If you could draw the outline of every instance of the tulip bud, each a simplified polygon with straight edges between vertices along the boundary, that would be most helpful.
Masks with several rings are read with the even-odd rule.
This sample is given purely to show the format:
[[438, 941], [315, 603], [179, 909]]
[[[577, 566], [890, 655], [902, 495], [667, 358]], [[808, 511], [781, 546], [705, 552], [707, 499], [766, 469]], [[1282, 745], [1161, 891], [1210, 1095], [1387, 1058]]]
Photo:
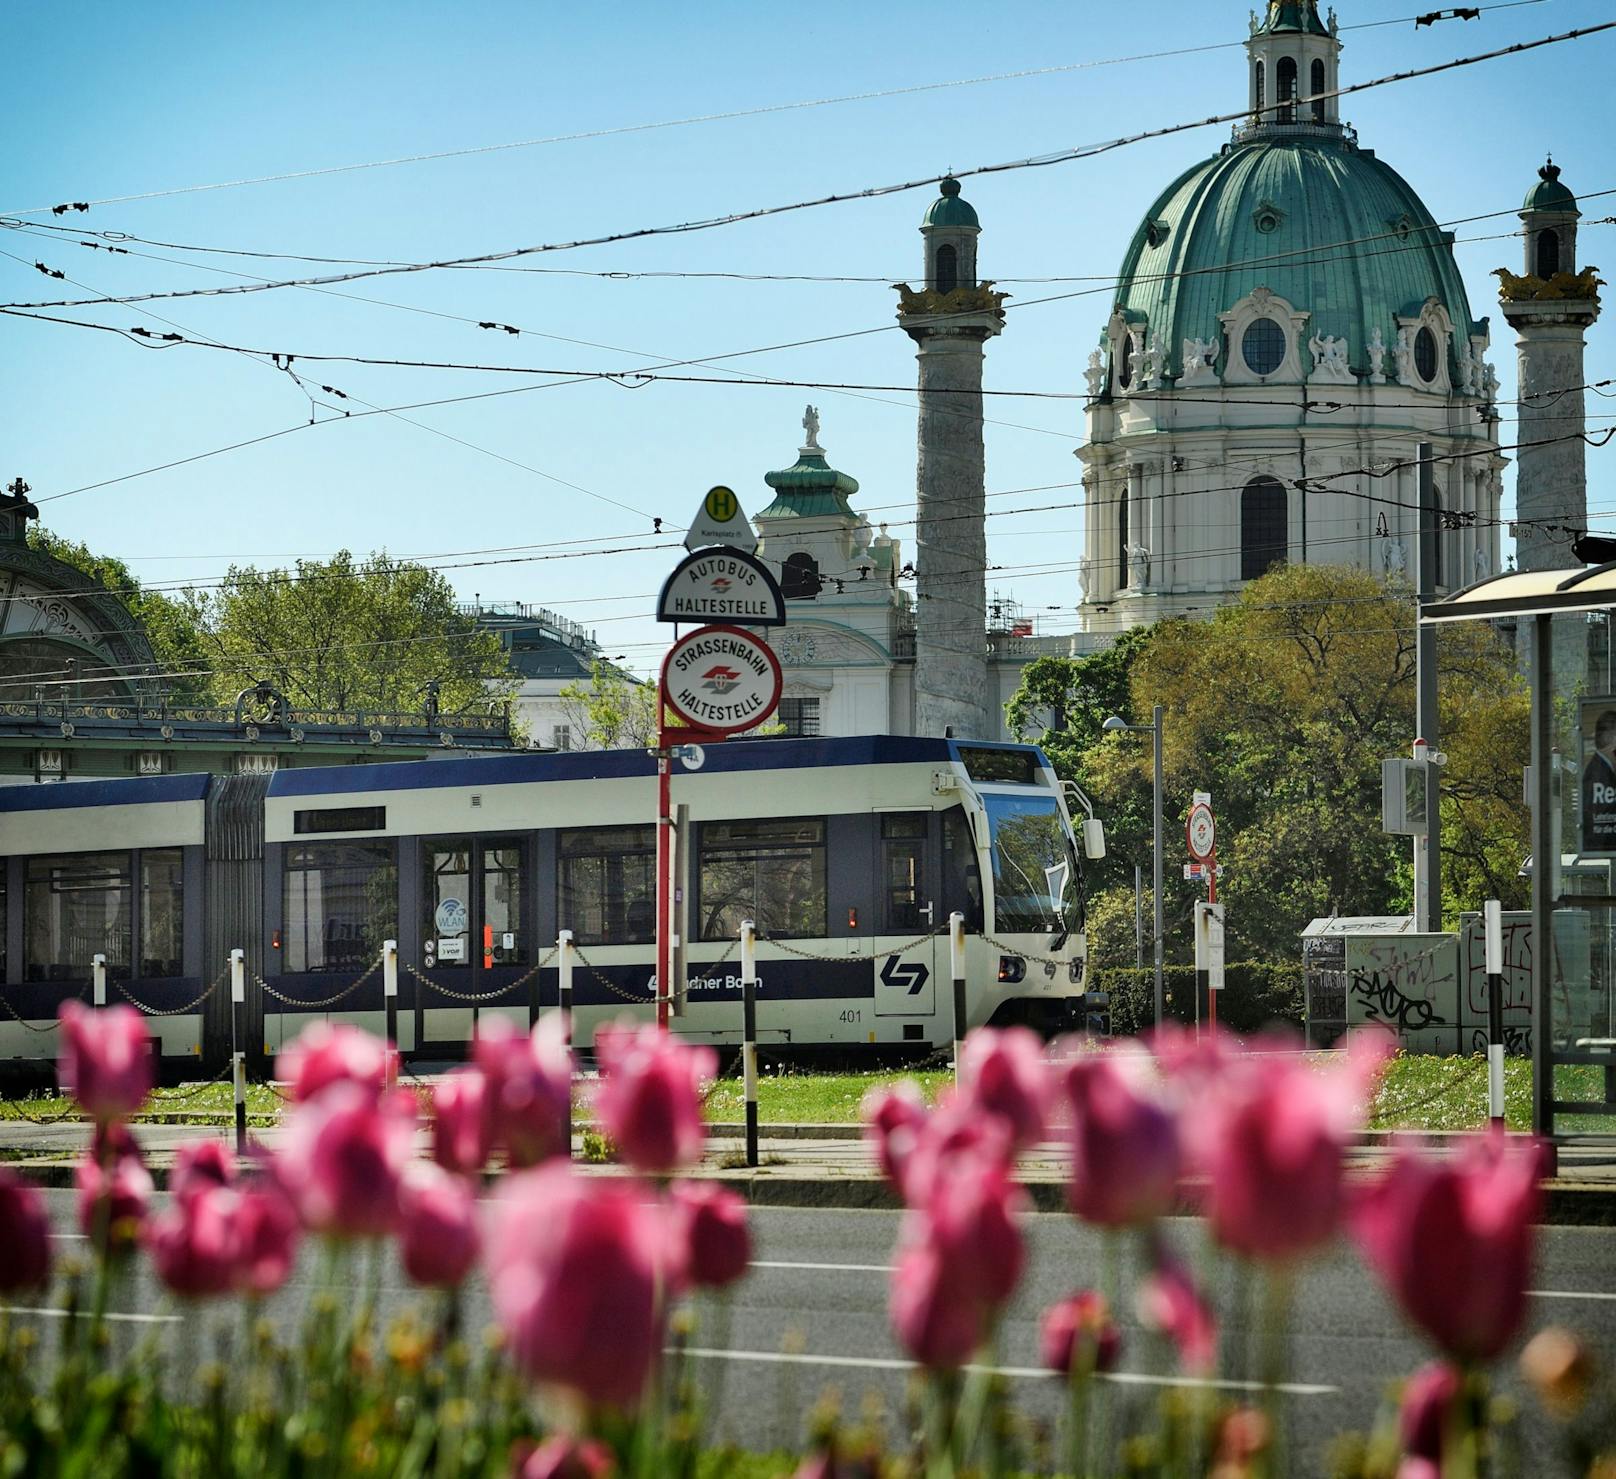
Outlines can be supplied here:
[[474, 1265], [479, 1247], [472, 1190], [466, 1182], [430, 1162], [413, 1162], [404, 1175], [401, 1192], [401, 1254], [405, 1271], [413, 1282], [428, 1287], [454, 1288], [461, 1284]]
[[523, 1445], [514, 1456], [513, 1479], [606, 1479], [616, 1470], [610, 1450], [596, 1440], [577, 1441], [562, 1435], [554, 1435], [538, 1446]]
[[702, 1113], [701, 1082], [716, 1076], [717, 1058], [710, 1048], [692, 1046], [651, 1025], [636, 1028], [614, 1023], [596, 1031], [595, 1050], [603, 1074], [595, 1096], [595, 1110], [604, 1129], [630, 1165], [645, 1174], [665, 1175], [700, 1160], [706, 1137]]
[[901, 1187], [903, 1167], [928, 1117], [928, 1108], [921, 1088], [914, 1080], [906, 1078], [890, 1086], [873, 1087], [865, 1093], [860, 1113], [866, 1127], [866, 1137], [874, 1147], [882, 1174], [895, 1186]]
[[969, 1034], [963, 1045], [959, 1067], [959, 1083], [966, 1098], [983, 1112], [997, 1117], [1004, 1126], [1015, 1149], [1024, 1150], [1039, 1142], [1043, 1134], [1051, 1096], [1051, 1085], [1040, 1038], [1027, 1027], [1002, 1029], [979, 1028]]
[[174, 1200], [182, 1200], [202, 1190], [233, 1185], [237, 1179], [238, 1169], [234, 1154], [222, 1140], [187, 1141], [178, 1151], [169, 1178], [169, 1190]]
[[1114, 1370], [1121, 1351], [1122, 1338], [1103, 1295], [1091, 1288], [1073, 1293], [1046, 1311], [1041, 1327], [1041, 1353], [1044, 1366], [1059, 1375], [1105, 1373]]
[[484, 1076], [494, 1144], [503, 1146], [511, 1167], [526, 1168], [569, 1151], [566, 1139], [574, 1063], [566, 1041], [566, 1024], [558, 1012], [544, 1017], [530, 1035], [502, 1018], [493, 1018], [481, 1024], [474, 1048], [475, 1063]]
[[58, 1069], [61, 1084], [99, 1124], [124, 1119], [137, 1111], [155, 1083], [150, 1036], [138, 1011], [128, 1006], [93, 1009], [76, 1000], [68, 1000], [60, 1008], [61, 1040]]
[[1211, 1370], [1216, 1361], [1217, 1329], [1214, 1313], [1181, 1262], [1158, 1240], [1152, 1247], [1152, 1268], [1141, 1282], [1138, 1291], [1138, 1312], [1142, 1324], [1167, 1335], [1176, 1347], [1182, 1367], [1191, 1374], [1201, 1375]]
[[158, 1275], [168, 1288], [181, 1296], [196, 1298], [225, 1294], [232, 1288], [237, 1257], [238, 1235], [236, 1219], [240, 1198], [232, 1189], [216, 1186], [194, 1186], [185, 1198], [176, 1198], [147, 1222], [144, 1235]]
[[1178, 1135], [1172, 1116], [1140, 1082], [1144, 1068], [1135, 1058], [1114, 1054], [1089, 1054], [1071, 1063], [1065, 1077], [1065, 1088], [1072, 1109], [1070, 1206], [1077, 1216], [1096, 1225], [1117, 1228], [1141, 1225], [1172, 1210], [1180, 1167]]
[[118, 1154], [104, 1161], [85, 1156], [75, 1166], [75, 1182], [78, 1193], [78, 1217], [81, 1232], [101, 1251], [103, 1233], [105, 1237], [104, 1251], [117, 1255], [131, 1250], [137, 1243], [154, 1188], [152, 1179], [137, 1151], [132, 1154]]
[[304, 1224], [313, 1230], [344, 1237], [378, 1237], [392, 1233], [399, 1221], [399, 1183], [412, 1156], [415, 1104], [412, 1095], [402, 1090], [375, 1100], [368, 1086], [348, 1081], [334, 1081], [292, 1111], [274, 1164], [276, 1178], [292, 1199]]
[[685, 1252], [683, 1276], [694, 1287], [722, 1288], [741, 1278], [747, 1272], [751, 1249], [746, 1202], [734, 1192], [706, 1181], [676, 1181], [670, 1193], [671, 1212], [678, 1228], [677, 1237]]
[[1430, 1461], [1440, 1469], [1444, 1454], [1444, 1438], [1449, 1425], [1449, 1418], [1462, 1389], [1462, 1375], [1447, 1362], [1432, 1362], [1413, 1373], [1404, 1385], [1399, 1414], [1399, 1430], [1404, 1455], [1409, 1458]]
[[383, 1039], [351, 1026], [319, 1020], [310, 1023], [277, 1057], [276, 1077], [291, 1084], [291, 1099], [299, 1104], [311, 1100], [332, 1084], [346, 1082], [357, 1085], [375, 1100], [387, 1083], [391, 1046]]
[[439, 1081], [433, 1092], [433, 1155], [438, 1164], [452, 1172], [465, 1175], [477, 1175], [483, 1170], [491, 1154], [494, 1136], [493, 1110], [487, 1077], [476, 1068], [456, 1070]]
[[0, 1295], [8, 1295], [24, 1289], [42, 1287], [48, 1283], [50, 1268], [49, 1223], [44, 1200], [38, 1190], [0, 1165]]
[[241, 1191], [237, 1215], [237, 1244], [233, 1283], [237, 1291], [259, 1296], [274, 1292], [284, 1284], [294, 1265], [300, 1228], [295, 1210], [281, 1192], [250, 1184]]

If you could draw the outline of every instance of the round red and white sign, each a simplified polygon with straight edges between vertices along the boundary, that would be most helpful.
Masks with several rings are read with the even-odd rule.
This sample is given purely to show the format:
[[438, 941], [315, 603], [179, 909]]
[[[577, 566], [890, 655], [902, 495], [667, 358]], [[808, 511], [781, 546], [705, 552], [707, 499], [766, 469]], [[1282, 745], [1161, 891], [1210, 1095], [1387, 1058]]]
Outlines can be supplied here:
[[701, 627], [675, 641], [664, 661], [661, 680], [664, 702], [674, 715], [691, 726], [716, 733], [736, 733], [764, 723], [777, 709], [783, 681], [780, 664], [770, 646], [740, 628], [722, 625]]
[[1187, 817], [1186, 832], [1188, 849], [1192, 857], [1203, 863], [1209, 861], [1215, 851], [1215, 820], [1211, 808], [1203, 802], [1197, 802], [1191, 809]]

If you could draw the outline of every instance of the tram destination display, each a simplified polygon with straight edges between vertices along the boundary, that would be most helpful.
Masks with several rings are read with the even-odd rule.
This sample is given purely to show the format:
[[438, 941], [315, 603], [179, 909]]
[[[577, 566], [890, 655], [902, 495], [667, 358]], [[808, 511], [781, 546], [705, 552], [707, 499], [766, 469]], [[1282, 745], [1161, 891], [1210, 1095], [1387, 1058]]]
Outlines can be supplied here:
[[665, 581], [658, 600], [657, 619], [662, 622], [737, 623], [760, 626], [785, 625], [786, 615], [782, 593], [772, 574], [761, 562], [738, 548], [702, 548], [684, 558]]
[[665, 704], [681, 721], [695, 728], [715, 733], [736, 733], [764, 723], [778, 706], [783, 676], [776, 654], [763, 642], [740, 628], [720, 625], [701, 628], [677, 640], [664, 661], [662, 683]]

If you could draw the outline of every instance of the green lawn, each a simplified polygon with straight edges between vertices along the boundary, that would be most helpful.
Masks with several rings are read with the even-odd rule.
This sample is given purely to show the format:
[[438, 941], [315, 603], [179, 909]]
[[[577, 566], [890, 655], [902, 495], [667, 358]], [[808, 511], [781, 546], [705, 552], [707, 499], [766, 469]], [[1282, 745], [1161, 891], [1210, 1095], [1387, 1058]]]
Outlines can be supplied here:
[[[1370, 1129], [1455, 1130], [1480, 1128], [1486, 1121], [1486, 1069], [1482, 1058], [1403, 1056], [1391, 1063], [1369, 1119]], [[759, 1107], [761, 1123], [857, 1123], [862, 1098], [871, 1087], [905, 1076], [894, 1072], [844, 1074], [799, 1072], [766, 1073], [759, 1080]], [[222, 1082], [198, 1089], [183, 1086], [158, 1092], [143, 1119], [179, 1115], [228, 1119], [234, 1110], [231, 1086]], [[1506, 1115], [1511, 1128], [1524, 1129], [1530, 1126], [1531, 1069], [1527, 1059], [1512, 1058], [1506, 1062]], [[709, 1120], [735, 1123], [744, 1118], [742, 1087], [737, 1076], [717, 1083], [706, 1100]], [[18, 1100], [0, 1100], [0, 1118], [53, 1118], [69, 1108], [57, 1095], [40, 1095]], [[1568, 1099], [1599, 1097], [1601, 1068], [1560, 1068], [1559, 1094]], [[278, 1115], [284, 1101], [266, 1085], [249, 1086], [248, 1112], [254, 1123], [268, 1123]], [[951, 1082], [951, 1074], [944, 1069], [913, 1073], [930, 1098]]]

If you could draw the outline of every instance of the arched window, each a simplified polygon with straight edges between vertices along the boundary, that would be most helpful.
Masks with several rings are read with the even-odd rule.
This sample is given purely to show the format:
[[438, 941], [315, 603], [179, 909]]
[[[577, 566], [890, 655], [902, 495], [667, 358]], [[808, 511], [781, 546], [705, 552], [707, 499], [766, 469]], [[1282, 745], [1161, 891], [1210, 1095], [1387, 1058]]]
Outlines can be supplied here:
[[1323, 61], [1317, 59], [1312, 62], [1310, 77], [1310, 92], [1314, 98], [1311, 106], [1313, 122], [1326, 122], [1325, 101], [1318, 96], [1326, 90], [1326, 73]]
[[1119, 587], [1126, 587], [1130, 577], [1128, 563], [1129, 525], [1129, 507], [1127, 494], [1125, 490], [1117, 499], [1117, 522], [1118, 538], [1117, 543], [1118, 581]]
[[1132, 335], [1124, 334], [1117, 340], [1113, 358], [1116, 363], [1116, 377], [1118, 386], [1125, 391], [1130, 386], [1132, 374]]
[[956, 248], [951, 245], [942, 245], [937, 250], [935, 260], [936, 289], [941, 295], [954, 292], [958, 285], [958, 265]]
[[809, 554], [799, 551], [788, 556], [783, 563], [781, 574], [781, 591], [785, 599], [813, 599], [820, 593], [822, 584], [816, 561]]
[[1260, 122], [1266, 103], [1266, 63], [1260, 60], [1255, 65], [1255, 112]]
[[1294, 103], [1297, 91], [1297, 64], [1294, 58], [1286, 57], [1280, 59], [1277, 70], [1277, 85], [1278, 121], [1282, 123], [1291, 123], [1295, 121], [1295, 110]]
[[1245, 330], [1241, 343], [1242, 355], [1248, 368], [1253, 374], [1265, 376], [1276, 372], [1285, 360], [1287, 348], [1285, 332], [1277, 321], [1267, 316], [1252, 321]]
[[1560, 245], [1557, 230], [1545, 229], [1537, 234], [1535, 275], [1545, 280], [1551, 278], [1560, 271]]
[[1438, 368], [1438, 343], [1435, 335], [1429, 327], [1421, 327], [1415, 339], [1415, 368], [1421, 380], [1430, 383], [1436, 379]]
[[1257, 579], [1274, 565], [1284, 562], [1288, 554], [1288, 511], [1286, 491], [1275, 478], [1266, 475], [1255, 478], [1246, 485], [1241, 496], [1241, 580]]

